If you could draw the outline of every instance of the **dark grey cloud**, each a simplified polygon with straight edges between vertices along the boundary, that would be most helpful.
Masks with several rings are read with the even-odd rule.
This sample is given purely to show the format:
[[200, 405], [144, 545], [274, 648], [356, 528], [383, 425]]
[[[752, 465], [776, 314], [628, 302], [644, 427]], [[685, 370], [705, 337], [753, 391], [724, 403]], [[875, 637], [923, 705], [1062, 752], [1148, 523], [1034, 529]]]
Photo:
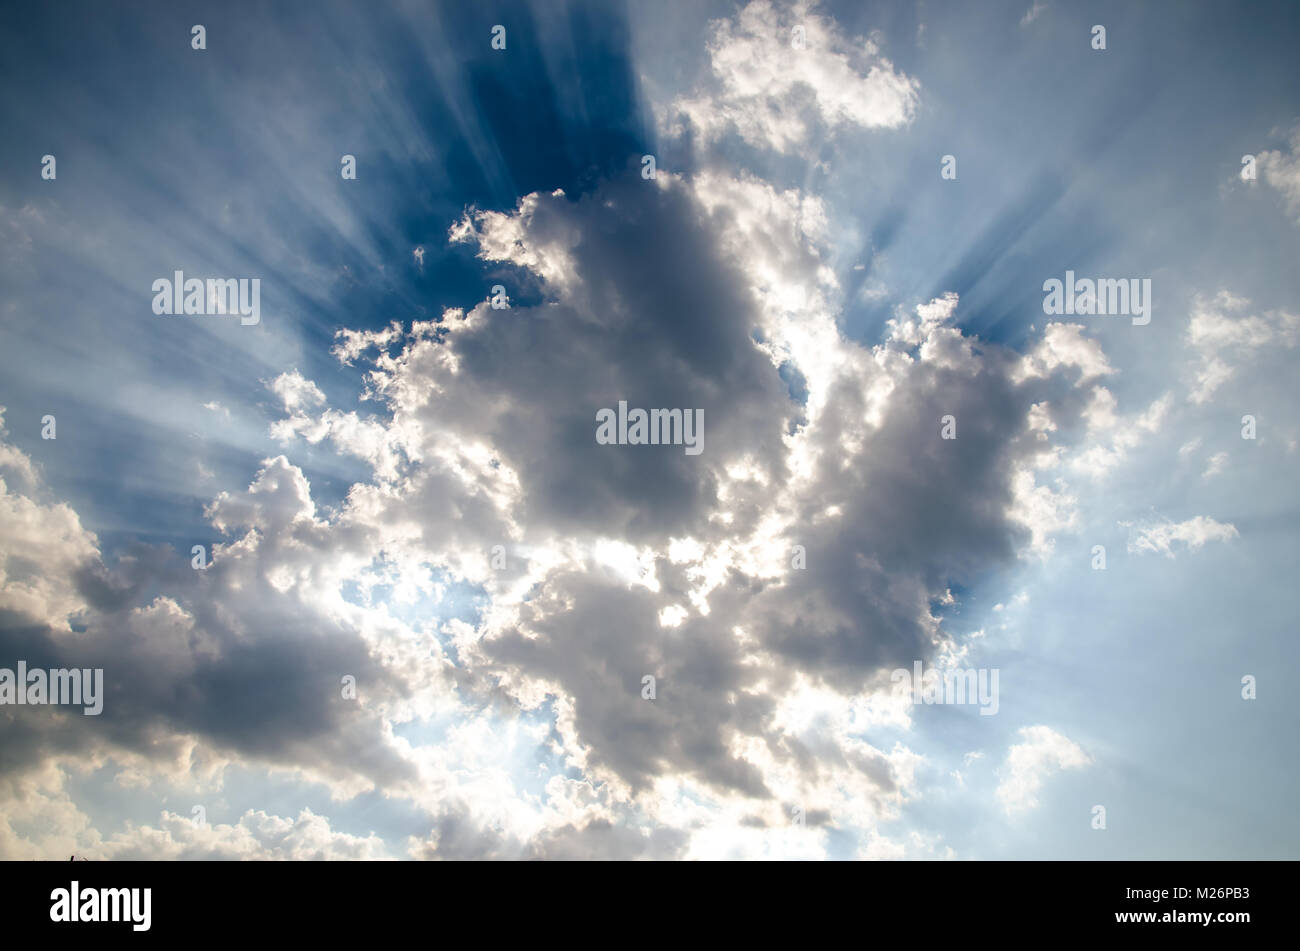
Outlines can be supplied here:
[[[530, 214], [526, 241], [572, 261], [561, 288], [547, 286], [551, 298], [538, 306], [495, 310], [480, 305], [467, 327], [454, 328], [443, 344], [459, 367], [453, 386], [429, 395], [417, 413], [427, 428], [453, 438], [487, 440], [519, 476], [528, 521], [567, 532], [604, 534], [631, 542], [702, 530], [716, 500], [715, 469], [725, 461], [748, 453], [776, 480], [783, 476], [781, 436], [796, 409], [766, 356], [751, 344], [758, 314], [742, 274], [719, 255], [713, 228], [683, 189], [662, 189], [638, 179], [607, 184], [574, 203], [561, 196], [539, 196]], [[596, 411], [616, 407], [620, 399], [631, 407], [704, 409], [704, 454], [689, 456], [679, 447], [597, 445]]]
[[[376, 356], [371, 386], [389, 402], [392, 434], [422, 459], [368, 518], [383, 523], [395, 513], [419, 533], [411, 543], [434, 558], [456, 558], [457, 546], [484, 552], [505, 529], [514, 532], [511, 552], [613, 538], [651, 552], [655, 591], [587, 562], [541, 572], [511, 618], [484, 629], [475, 660], [509, 684], [534, 679], [572, 702], [576, 736], [593, 764], [644, 795], [665, 775], [687, 774], [719, 791], [760, 799], [774, 796], [758, 767], [733, 751], [737, 737], [765, 737], [772, 757], [798, 761], [814, 781], [823, 767], [849, 767], [885, 795], [897, 788], [885, 759], [809, 749], [795, 738], [770, 736], [778, 698], [800, 672], [849, 695], [867, 689], [881, 671], [935, 655], [941, 635], [931, 604], [1012, 559], [1029, 534], [1014, 514], [1013, 478], [1041, 449], [1025, 428], [1030, 405], [1071, 384], [1052, 374], [1024, 375], [1020, 356], [998, 345], [974, 341], [948, 326], [955, 299], [929, 304], [915, 317], [905, 314], [875, 351], [834, 337], [835, 361], [822, 368], [774, 360], [756, 345], [773, 318], [753, 292], [753, 275], [719, 252], [736, 232], [762, 231], [763, 215], [723, 204], [712, 214], [697, 182], [658, 187], [636, 179], [607, 183], [576, 202], [559, 195], [529, 195], [514, 215], [474, 214], [455, 232], [478, 243], [482, 258], [527, 269], [541, 302], [498, 311], [480, 303], [467, 318], [414, 331], [402, 349]], [[782, 520], [777, 572], [750, 574], [733, 563], [708, 594], [709, 615], [690, 609], [679, 627], [660, 623], [665, 606], [688, 606], [696, 582], [666, 556], [671, 540], [688, 536], [709, 549], [743, 544], [774, 513]], [[633, 406], [705, 406], [705, 451], [698, 458], [665, 446], [603, 446], [594, 441], [594, 410], [623, 398]], [[476, 525], [479, 487], [442, 478], [439, 449], [455, 442], [484, 445], [518, 477], [501, 509]], [[790, 268], [787, 277], [817, 285], [820, 261], [808, 244], [773, 237], [753, 246], [758, 261], [775, 260]], [[808, 421], [781, 377], [820, 372], [825, 395]], [[640, 698], [644, 675], [658, 678], [658, 700]], [[487, 583], [502, 584], [530, 569], [517, 563]], [[942, 417], [956, 417], [957, 439], [941, 439]], [[805, 547], [807, 569], [790, 566], [793, 545]], [[804, 429], [789, 444], [781, 438], [796, 418]], [[797, 478], [791, 464], [796, 455], [812, 461]], [[832, 315], [810, 313], [810, 330]]]
[[[52, 754], [89, 756], [117, 749], [157, 760], [176, 760], [192, 736], [221, 754], [280, 766], [296, 766], [326, 776], [395, 785], [415, 778], [415, 769], [382, 740], [382, 718], [372, 709], [342, 698], [342, 676], [351, 674], [369, 698], [408, 696], [412, 688], [398, 669], [382, 663], [360, 630], [305, 600], [305, 589], [279, 590], [272, 582], [276, 566], [285, 567], [289, 548], [298, 569], [336, 550], [340, 538], [318, 525], [287, 520], [291, 501], [283, 488], [245, 495], [243, 511], [262, 526], [261, 534], [244, 540], [246, 550], [218, 557], [205, 570], [192, 569], [189, 554], [139, 545], [110, 567], [88, 560], [65, 582], [86, 599], [71, 631], [61, 631], [13, 608], [0, 611], [0, 658], [5, 666], [103, 668], [104, 676], [103, 712], [85, 717], [77, 707], [0, 707], [0, 742], [6, 775], [37, 767]], [[269, 487], [290, 471], [283, 460], [271, 463], [259, 487]], [[4, 564], [9, 581], [16, 581], [10, 557]]]

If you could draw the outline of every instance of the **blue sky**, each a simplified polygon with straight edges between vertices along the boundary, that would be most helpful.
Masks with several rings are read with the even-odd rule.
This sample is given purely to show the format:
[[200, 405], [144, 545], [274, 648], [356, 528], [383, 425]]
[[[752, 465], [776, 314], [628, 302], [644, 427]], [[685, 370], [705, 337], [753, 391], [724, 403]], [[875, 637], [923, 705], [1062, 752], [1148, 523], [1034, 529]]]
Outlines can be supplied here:
[[[1300, 841], [1294, 817], [1294, 609], [1287, 590], [1297, 550], [1295, 349], [1300, 336], [1300, 76], [1291, 64], [1300, 14], [1292, 5], [1021, 3], [412, 4], [8, 10], [3, 14], [0, 367], [0, 668], [41, 658], [105, 670], [110, 687], [101, 718], [0, 706], [0, 855], [117, 857], [1294, 858]], [[623, 399], [635, 406], [704, 407], [706, 448], [598, 445], [594, 413]], [[261, 319], [155, 316], [151, 283], [173, 274], [260, 279]], [[1152, 320], [1044, 314], [1043, 281], [1078, 276], [1152, 280]], [[1001, 671], [999, 712], [899, 700], [888, 675], [913, 665]], [[191, 569], [191, 546], [205, 545], [213, 566]]]

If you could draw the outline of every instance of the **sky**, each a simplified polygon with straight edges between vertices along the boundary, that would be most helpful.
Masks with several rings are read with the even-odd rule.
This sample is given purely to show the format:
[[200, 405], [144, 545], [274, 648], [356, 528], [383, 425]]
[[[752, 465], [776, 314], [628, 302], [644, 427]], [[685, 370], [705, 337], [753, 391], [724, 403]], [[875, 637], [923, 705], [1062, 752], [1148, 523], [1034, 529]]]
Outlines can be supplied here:
[[[1300, 9], [1293, 4], [989, 2], [426, 2], [7, 6], [0, 23], [0, 859], [1285, 859], [1300, 856], [1295, 735], [1297, 499], [1300, 313]], [[185, 277], [259, 282], [256, 314], [158, 313], [158, 284]], [[3, 678], [25, 668], [102, 671], [102, 710], [12, 699]], [[699, 419], [697, 445], [671, 429], [653, 446], [601, 432], [601, 412], [625, 406]], [[1071, 276], [1135, 289], [1123, 313], [1049, 313], [1049, 284]], [[926, 695], [926, 678], [972, 678], [992, 694]]]

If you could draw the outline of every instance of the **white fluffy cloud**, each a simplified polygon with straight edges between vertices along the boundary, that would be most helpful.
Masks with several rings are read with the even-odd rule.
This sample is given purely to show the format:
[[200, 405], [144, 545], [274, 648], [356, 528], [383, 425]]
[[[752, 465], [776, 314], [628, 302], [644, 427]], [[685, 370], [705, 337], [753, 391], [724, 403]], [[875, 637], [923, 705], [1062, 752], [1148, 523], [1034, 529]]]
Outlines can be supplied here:
[[676, 99], [665, 113], [665, 125], [677, 132], [683, 122], [713, 141], [732, 130], [751, 145], [788, 153], [806, 145], [821, 126], [833, 130], [848, 126], [869, 129], [906, 126], [917, 108], [919, 83], [895, 69], [873, 40], [852, 40], [842, 35], [835, 23], [814, 13], [815, 4], [805, 0], [786, 10], [765, 0], [756, 0], [743, 7], [736, 16], [714, 22], [708, 44], [712, 76], [703, 93]]
[[68, 617], [83, 609], [84, 601], [68, 584], [68, 580], [97, 555], [98, 543], [94, 535], [84, 529], [76, 512], [64, 503], [40, 501], [36, 496], [40, 485], [38, 473], [27, 455], [3, 440], [5, 407], [0, 407], [0, 540], [0, 609], [10, 610], [66, 631]]
[[1090, 764], [1093, 759], [1074, 742], [1059, 732], [1042, 724], [1023, 728], [1019, 732], [1022, 741], [1009, 748], [1005, 761], [999, 772], [1000, 780], [996, 790], [996, 797], [1008, 813], [1022, 813], [1038, 806], [1038, 796], [1046, 780], [1053, 774], [1062, 770], [1082, 768]]

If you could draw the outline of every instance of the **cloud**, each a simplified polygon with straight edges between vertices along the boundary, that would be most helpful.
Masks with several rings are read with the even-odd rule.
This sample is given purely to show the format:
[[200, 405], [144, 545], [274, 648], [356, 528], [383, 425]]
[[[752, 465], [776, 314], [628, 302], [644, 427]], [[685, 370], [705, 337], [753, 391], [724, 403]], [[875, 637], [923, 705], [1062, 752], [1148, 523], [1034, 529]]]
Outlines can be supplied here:
[[1020, 26], [1024, 27], [1035, 21], [1047, 8], [1047, 4], [1040, 0], [1036, 0], [1026, 12], [1020, 21]]
[[[394, 713], [417, 686], [437, 682], [440, 668], [397, 622], [355, 611], [338, 596], [341, 579], [372, 559], [363, 537], [352, 531], [353, 557], [345, 553], [349, 532], [319, 520], [302, 472], [282, 457], [268, 462], [245, 493], [222, 493], [209, 508], [215, 528], [240, 537], [210, 546], [211, 565], [194, 571], [189, 554], [137, 545], [110, 567], [101, 559], [94, 536], [81, 530], [76, 515], [65, 505], [43, 505], [3, 488], [0, 511], [6, 529], [0, 542], [0, 646], [6, 656], [25, 659], [32, 666], [104, 668], [104, 711], [92, 728], [52, 707], [0, 710], [4, 770], [10, 777], [37, 768], [49, 757], [83, 761], [109, 755], [150, 758], [161, 771], [178, 768], [195, 740], [223, 755], [297, 768], [344, 788], [360, 789], [414, 780], [415, 771], [384, 735], [379, 712]], [[344, 703], [338, 686], [344, 673], [365, 684], [365, 703]]]
[[[850, 126], [865, 129], [897, 128], [910, 122], [918, 104], [919, 83], [895, 69], [873, 40], [851, 40], [843, 36], [834, 22], [814, 14], [811, 2], [801, 2], [785, 11], [763, 0], [755, 0], [744, 6], [736, 17], [714, 21], [708, 42], [712, 79], [703, 92], [676, 99], [662, 118], [671, 132], [694, 128], [707, 140], [715, 140], [732, 130], [750, 145], [790, 153], [804, 146], [822, 128], [833, 131]], [[804, 48], [796, 48], [796, 31], [802, 31]]]
[[1049, 322], [1045, 327], [1040, 341], [1024, 357], [1018, 372], [1020, 378], [1041, 377], [1061, 367], [1078, 369], [1080, 373], [1080, 383], [1091, 381], [1098, 377], [1115, 373], [1100, 345], [1097, 341], [1084, 336], [1084, 325]]
[[1260, 351], [1270, 347], [1294, 349], [1300, 339], [1300, 315], [1278, 310], [1249, 315], [1250, 301], [1222, 290], [1212, 297], [1196, 296], [1184, 341], [1195, 356], [1191, 367], [1196, 379], [1190, 395], [1192, 404], [1206, 404], [1235, 373], [1241, 363], [1255, 359]]
[[[930, 607], [957, 580], [1011, 560], [1030, 531], [1037, 544], [1072, 525], [1067, 498], [1026, 485], [1022, 471], [1040, 457], [1050, 428], [1030, 425], [1049, 391], [1077, 387], [1073, 368], [1096, 374], [1108, 367], [1097, 345], [1058, 331], [1028, 375], [1018, 354], [968, 336], [955, 326], [960, 303], [953, 293], [899, 311], [875, 347], [848, 341], [836, 327], [839, 285], [826, 265], [827, 219], [817, 199], [755, 179], [709, 171], [690, 178], [606, 182], [576, 200], [558, 192], [528, 194], [508, 213], [468, 209], [449, 233], [487, 263], [513, 266], [542, 302], [496, 311], [484, 302], [402, 330], [342, 335], [336, 356], [366, 367], [368, 386], [384, 410], [376, 418], [378, 444], [398, 448], [410, 463], [352, 487], [344, 515], [400, 565], [431, 564], [490, 598], [479, 625], [453, 628], [459, 665], [492, 681], [525, 710], [549, 703], [566, 761], [625, 805], [675, 825], [669, 789], [735, 818], [735, 843], [753, 837], [742, 829], [788, 825], [788, 804], [798, 802], [812, 814], [852, 812], [865, 829], [910, 790], [908, 762], [843, 733], [828, 741], [783, 725], [793, 695], [816, 690], [826, 704], [867, 704], [883, 671], [931, 655], [947, 637]], [[701, 457], [595, 443], [595, 411], [623, 399], [635, 406], [704, 407], [708, 437]], [[314, 432], [334, 411], [323, 408], [292, 423], [297, 432]], [[455, 850], [470, 827], [455, 822], [436, 848]], [[1055, 411], [1063, 425], [1076, 425], [1082, 410], [1071, 403]], [[942, 416], [957, 413], [958, 439], [941, 438]], [[801, 374], [805, 392], [791, 393], [781, 368]], [[795, 544], [810, 557], [806, 570], [790, 567]], [[657, 678], [657, 699], [640, 696], [645, 675]], [[492, 568], [488, 554], [496, 544], [506, 552], [505, 567]], [[504, 853], [524, 846], [493, 840]]]
[[[0, 763], [14, 787], [46, 780], [57, 801], [78, 769], [110, 769], [160, 801], [201, 772], [214, 784], [236, 768], [322, 789], [338, 804], [374, 790], [409, 805], [426, 827], [400, 846], [342, 834], [319, 810], [286, 819], [254, 808], [232, 824], [198, 831], [176, 814], [95, 839], [89, 818], [69, 813], [62, 838], [115, 855], [825, 856], [834, 830], [851, 832], [861, 855], [943, 854], [936, 842], [891, 839], [878, 828], [918, 794], [920, 755], [871, 731], [906, 728], [910, 713], [889, 696], [887, 671], [955, 647], [938, 611], [955, 603], [951, 591], [1074, 528], [1074, 495], [1034, 478], [1086, 411], [1076, 393], [1112, 370], [1099, 344], [1071, 325], [1051, 325], [1024, 356], [963, 330], [957, 293], [899, 302], [874, 343], [850, 340], [841, 327], [846, 295], [832, 266], [838, 235], [823, 197], [709, 162], [691, 175], [613, 176], [572, 196], [558, 189], [531, 191], [503, 210], [467, 206], [445, 233], [509, 288], [509, 311], [475, 299], [376, 328], [344, 327], [334, 336], [334, 359], [363, 372], [368, 415], [336, 405], [297, 367], [270, 376], [276, 450], [203, 506], [209, 567], [192, 569], [189, 551], [141, 544], [110, 558], [69, 506], [47, 501], [31, 461], [0, 440], [0, 459], [9, 459], [0, 648], [34, 662], [105, 667], [109, 694], [93, 731], [49, 710], [0, 714]], [[881, 56], [876, 41], [851, 41], [805, 5], [786, 15], [758, 2], [712, 27], [709, 82], [674, 107], [709, 142], [733, 130], [751, 144], [791, 153], [836, 130], [898, 128], [912, 119], [920, 87]], [[595, 442], [596, 412], [624, 400], [631, 406], [703, 409], [707, 439], [701, 456]], [[300, 457], [310, 447], [360, 459], [367, 472], [324, 506]], [[788, 47], [793, 26], [804, 26], [807, 50]], [[357, 699], [342, 696], [341, 678], [356, 677]], [[655, 677], [655, 699], [641, 696], [644, 677]], [[941, 435], [951, 414], [958, 438]]]
[[1163, 427], [1173, 406], [1172, 394], [1166, 393], [1157, 398], [1142, 411], [1126, 417], [1117, 412], [1118, 400], [1107, 387], [1097, 386], [1091, 389], [1089, 403], [1083, 408], [1082, 417], [1087, 424], [1087, 438], [1069, 461], [1070, 467], [1093, 480], [1102, 480], [1115, 469], [1127, 461], [1130, 452]]
[[[805, 3], [790, 10], [759, 2], [710, 25], [706, 80], [661, 111], [662, 130], [702, 145], [703, 159], [679, 174], [590, 176], [569, 193], [547, 185], [504, 204], [458, 206], [419, 234], [384, 236], [404, 275], [439, 276], [437, 306], [421, 291], [383, 287], [386, 326], [338, 305], [333, 368], [306, 363], [288, 346], [261, 372], [276, 414], [244, 473], [201, 499], [210, 568], [193, 570], [187, 545], [103, 548], [72, 507], [54, 499], [28, 456], [0, 440], [0, 648], [31, 660], [104, 666], [111, 676], [105, 714], [92, 730], [53, 711], [0, 712], [0, 815], [0, 855], [91, 849], [106, 857], [793, 857], [948, 855], [935, 837], [886, 833], [935, 773], [907, 702], [890, 696], [888, 670], [990, 644], [959, 620], [967, 594], [1086, 524], [1087, 488], [1176, 421], [1181, 405], [1163, 380], [1135, 400], [1091, 326], [1054, 322], [1013, 345], [975, 334], [991, 311], [945, 289], [897, 300], [875, 272], [844, 288], [845, 212], [788, 167], [836, 135], [903, 129], [920, 108], [920, 85], [882, 55], [883, 39], [853, 39]], [[173, 813], [101, 834], [79, 781], [119, 782], [162, 809], [176, 790], [251, 774], [266, 788], [312, 789], [330, 809], [232, 811], [233, 821], [200, 829]], [[1220, 296], [1193, 315], [1186, 340], [1194, 357], [1241, 362], [1294, 339], [1294, 319], [1278, 312], [1243, 318], [1237, 300]], [[632, 406], [702, 408], [708, 437], [701, 456], [595, 442], [596, 412], [625, 400]], [[997, 795], [1008, 812], [1032, 808], [1046, 775], [1091, 761], [1059, 732], [1030, 726], [1008, 752]], [[1237, 531], [1207, 518], [1140, 528], [1133, 550], [1170, 554]], [[344, 817], [377, 802], [413, 816], [397, 836], [358, 835]], [[779, 181], [737, 170], [722, 159], [738, 143], [782, 155]], [[349, 482], [338, 492], [312, 464], [335, 453], [349, 457]], [[866, 297], [884, 312], [865, 341], [845, 330]], [[445, 285], [440, 231], [474, 277]], [[506, 284], [513, 306], [496, 311], [479, 297], [494, 280]], [[342, 676], [356, 676], [357, 699], [340, 695]], [[1216, 363], [1201, 387], [1223, 381]], [[385, 233], [379, 212], [364, 230]]]
[[381, 839], [373, 834], [363, 837], [333, 831], [326, 818], [304, 809], [294, 818], [270, 815], [260, 810], [248, 810], [233, 824], [197, 824], [189, 817], [163, 812], [158, 826], [128, 824], [125, 830], [107, 839], [85, 857], [115, 861], [236, 861], [245, 860], [270, 861], [373, 860], [393, 857]]
[[[1196, 551], [1211, 541], [1225, 541], [1238, 537], [1238, 530], [1231, 524], [1218, 522], [1206, 516], [1197, 516], [1182, 522], [1165, 521], [1139, 527], [1135, 537], [1129, 538], [1128, 551], [1138, 553], [1159, 553], [1171, 558], [1175, 557], [1176, 546], [1180, 544], [1188, 551]], [[1132, 523], [1121, 521], [1120, 526], [1132, 527]]]
[[297, 369], [282, 373], [270, 382], [269, 387], [280, 399], [285, 410], [292, 412], [313, 407], [325, 402], [325, 396], [313, 382], [304, 378]]
[[24, 617], [33, 624], [52, 625], [67, 629], [67, 617], [82, 610], [86, 603], [68, 579], [91, 572], [97, 562], [98, 540], [94, 534], [84, 529], [76, 512], [65, 503], [43, 502], [33, 496], [42, 494], [43, 484], [29, 456], [4, 440], [4, 407], [0, 407], [0, 610]]
[[1018, 731], [1022, 741], [1010, 747], [1003, 765], [999, 771], [1000, 780], [994, 794], [1008, 814], [1022, 813], [1037, 807], [1039, 803], [1038, 796], [1046, 779], [1056, 772], [1069, 769], [1077, 769], [1091, 764], [1093, 759], [1075, 743], [1059, 732], [1043, 725], [1023, 727]]
[[1290, 133], [1289, 151], [1277, 150], [1266, 150], [1257, 155], [1257, 165], [1265, 183], [1279, 192], [1289, 213], [1295, 216], [1300, 223], [1300, 125]]

